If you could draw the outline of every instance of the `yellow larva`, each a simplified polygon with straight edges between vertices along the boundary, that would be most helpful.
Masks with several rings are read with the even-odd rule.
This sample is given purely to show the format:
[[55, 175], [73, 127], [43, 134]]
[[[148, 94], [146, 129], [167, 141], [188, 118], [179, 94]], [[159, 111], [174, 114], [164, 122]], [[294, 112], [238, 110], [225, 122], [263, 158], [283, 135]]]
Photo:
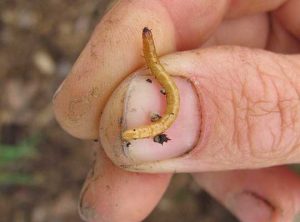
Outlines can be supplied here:
[[122, 133], [122, 138], [127, 141], [134, 139], [138, 139], [145, 138], [154, 137], [162, 133], [170, 127], [175, 120], [178, 114], [179, 110], [180, 101], [179, 92], [177, 87], [175, 83], [171, 78], [162, 65], [161, 65], [157, 55], [151, 31], [146, 27], [145, 27], [142, 34], [143, 40], [143, 47], [144, 57], [147, 65], [151, 72], [164, 89], [166, 94], [166, 100], [167, 104], [165, 113], [160, 119], [149, 125], [132, 129], [127, 130]]

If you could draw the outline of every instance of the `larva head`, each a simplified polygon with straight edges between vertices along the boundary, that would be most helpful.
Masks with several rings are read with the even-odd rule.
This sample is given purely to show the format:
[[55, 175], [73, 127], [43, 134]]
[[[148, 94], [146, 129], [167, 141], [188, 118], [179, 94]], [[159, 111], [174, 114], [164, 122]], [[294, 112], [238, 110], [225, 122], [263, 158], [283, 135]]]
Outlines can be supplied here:
[[[146, 27], [143, 30], [142, 36], [143, 40], [143, 47], [144, 55], [147, 62], [147, 58], [151, 55], [149, 54], [155, 53], [156, 55], [156, 51], [152, 34], [151, 30]], [[153, 56], [154, 55], [150, 56], [153, 57]]]
[[148, 37], [152, 37], [152, 35], [151, 31], [148, 27], [144, 27], [143, 32], [143, 36]]

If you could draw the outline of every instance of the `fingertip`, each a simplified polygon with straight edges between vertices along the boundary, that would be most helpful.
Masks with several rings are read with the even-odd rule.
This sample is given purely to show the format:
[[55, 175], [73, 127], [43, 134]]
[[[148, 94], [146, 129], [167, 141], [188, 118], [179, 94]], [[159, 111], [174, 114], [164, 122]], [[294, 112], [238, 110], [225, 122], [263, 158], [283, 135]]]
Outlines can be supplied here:
[[[126, 142], [122, 141], [121, 136], [122, 131], [148, 125], [152, 122], [153, 114], [164, 115], [166, 106], [166, 97], [161, 91], [161, 87], [153, 77], [143, 75], [136, 73], [134, 77], [120, 86], [120, 87], [110, 99], [104, 110], [100, 125], [102, 129], [100, 133], [101, 140], [104, 147], [109, 156], [119, 165], [124, 165], [129, 166], [146, 162], [150, 162], [167, 159], [179, 156], [187, 152], [192, 149], [198, 141], [199, 137], [201, 122], [198, 96], [192, 84], [187, 78], [181, 77], [174, 77], [175, 81], [180, 93], [180, 109], [177, 118], [170, 128], [161, 134], [150, 138], [131, 140]], [[117, 119], [122, 117], [122, 125], [118, 124], [112, 126], [111, 123], [117, 123], [115, 119], [112, 122], [112, 118]], [[110, 130], [108, 135], [108, 124], [111, 130], [113, 127], [114, 131]], [[118, 114], [113, 117], [112, 113]], [[120, 112], [120, 105], [122, 110]], [[115, 106], [117, 103], [119, 106]], [[151, 79], [151, 81], [146, 80]]]
[[142, 221], [147, 216], [156, 205], [165, 191], [169, 183], [172, 174], [141, 174], [128, 172], [123, 170], [112, 164], [100, 147], [97, 147], [98, 153], [96, 157], [96, 162], [89, 175], [82, 190], [79, 203], [79, 212], [81, 217], [84, 221], [95, 222], [114, 222], [125, 221], [123, 222]]

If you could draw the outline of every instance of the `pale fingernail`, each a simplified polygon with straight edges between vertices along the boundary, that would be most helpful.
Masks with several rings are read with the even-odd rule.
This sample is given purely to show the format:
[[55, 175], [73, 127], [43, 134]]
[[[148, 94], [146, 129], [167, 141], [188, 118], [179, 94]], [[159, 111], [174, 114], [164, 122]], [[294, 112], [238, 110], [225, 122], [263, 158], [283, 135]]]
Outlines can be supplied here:
[[52, 100], [56, 100], [55, 99], [61, 90], [64, 84], [65, 80], [59, 85], [59, 86], [53, 95]]
[[95, 211], [95, 209], [94, 209], [87, 205], [88, 204], [83, 203], [83, 204], [79, 210], [79, 214], [82, 220], [83, 220], [87, 222], [91, 222], [96, 220], [97, 218]]
[[[179, 90], [180, 94], [180, 110], [176, 121], [164, 133], [169, 140], [165, 142], [161, 143], [153, 138], [131, 140], [124, 148], [125, 154], [135, 162], [143, 162], [161, 160], [179, 156], [193, 148], [198, 141], [200, 132], [201, 118], [200, 113], [199, 100], [196, 92], [192, 84], [188, 79], [180, 77], [175, 77], [174, 79]], [[123, 123], [126, 127], [126, 129], [130, 129], [151, 124], [151, 119], [156, 116], [163, 116], [165, 111], [166, 103], [166, 97], [162, 88], [152, 76], [136, 76], [129, 85], [125, 106], [124, 119]]]
[[95, 208], [93, 205], [94, 200], [89, 197], [92, 196], [88, 194], [92, 191], [89, 189], [93, 189], [93, 184], [95, 181], [94, 177], [95, 171], [95, 166], [96, 162], [94, 161], [92, 169], [90, 170], [83, 187], [80, 194], [78, 206], [78, 211], [80, 216], [82, 220], [89, 222], [96, 221], [97, 217], [98, 219], [99, 217], [96, 212]]
[[272, 217], [273, 209], [269, 202], [264, 199], [258, 195], [252, 192], [241, 192], [243, 193], [236, 194], [228, 199], [226, 203], [227, 207], [243, 222], [266, 222], [271, 221]]
[[295, 222], [300, 222], [300, 212], [295, 216], [294, 221]]

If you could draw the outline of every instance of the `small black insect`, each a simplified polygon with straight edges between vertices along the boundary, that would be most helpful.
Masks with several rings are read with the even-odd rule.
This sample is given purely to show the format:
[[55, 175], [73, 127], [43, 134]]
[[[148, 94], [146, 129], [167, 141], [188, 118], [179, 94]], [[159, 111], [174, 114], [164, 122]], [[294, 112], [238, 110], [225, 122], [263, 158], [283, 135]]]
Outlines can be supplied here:
[[126, 147], [128, 147], [132, 144], [130, 142], [126, 142]]
[[98, 139], [94, 139], [94, 142], [98, 142]]
[[160, 92], [161, 94], [166, 95], [166, 93], [165, 89], [161, 89]]
[[169, 142], [167, 141], [172, 140], [168, 138], [166, 134], [160, 134], [156, 136], [153, 138], [153, 141], [161, 144], [162, 146], [164, 142]]
[[148, 78], [149, 79], [146, 79], [147, 82], [152, 83], [152, 80]]

